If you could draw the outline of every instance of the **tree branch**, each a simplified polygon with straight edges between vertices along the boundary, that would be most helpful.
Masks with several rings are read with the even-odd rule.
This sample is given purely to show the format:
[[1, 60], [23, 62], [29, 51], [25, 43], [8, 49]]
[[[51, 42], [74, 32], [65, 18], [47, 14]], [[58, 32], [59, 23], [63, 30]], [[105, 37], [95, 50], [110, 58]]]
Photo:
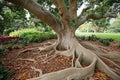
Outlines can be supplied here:
[[82, 16], [78, 19], [78, 23], [75, 29], [76, 29], [82, 24], [86, 21], [90, 19], [94, 19], [95, 20], [109, 17], [112, 18], [114, 18], [118, 15], [107, 13], [103, 14], [105, 15], [95, 14], [89, 14], [86, 16]]
[[65, 3], [64, 0], [52, 0], [54, 4], [55, 4], [59, 11], [59, 13], [62, 18], [64, 24], [67, 25], [69, 24], [69, 13]]
[[2, 7], [6, 6], [10, 8], [11, 7], [15, 7], [15, 5], [6, 3], [0, 3], [0, 7]]
[[77, 4], [78, 0], [69, 0], [69, 6], [70, 4], [69, 10], [70, 18], [73, 19], [77, 18]]
[[[78, 17], [79, 19], [83, 14], [85, 12], [92, 7], [92, 3], [88, 2], [90, 3], [84, 8], [82, 10]], [[85, 3], [81, 4], [84, 5], [84, 4]], [[82, 6], [81, 5], [81, 7], [82, 7]]]
[[51, 27], [54, 28], [52, 29], [58, 33], [61, 25], [61, 22], [51, 13], [45, 9], [39, 4], [36, 2], [32, 0], [6, 0], [20, 6], [25, 8], [30, 11], [30, 12], [34, 14], [42, 21], [46, 23]]
[[84, 4], [85, 6], [85, 2], [83, 2], [80, 8], [81, 10], [82, 8], [82, 10], [78, 17], [77, 18], [76, 23], [75, 21], [76, 25], [73, 27], [73, 31], [75, 31], [79, 26], [78, 25], [80, 24], [79, 19], [83, 18], [83, 13], [87, 11], [87, 10], [91, 8], [92, 4], [89, 0], [88, 3], [87, 2], [86, 7], [83, 7]]
[[113, 18], [117, 17], [117, 15], [108, 13], [103, 14], [105, 15], [95, 14], [90, 14], [86, 16], [86, 19], [94, 19], [97, 20], [95, 19], [107, 18], [108, 17]]

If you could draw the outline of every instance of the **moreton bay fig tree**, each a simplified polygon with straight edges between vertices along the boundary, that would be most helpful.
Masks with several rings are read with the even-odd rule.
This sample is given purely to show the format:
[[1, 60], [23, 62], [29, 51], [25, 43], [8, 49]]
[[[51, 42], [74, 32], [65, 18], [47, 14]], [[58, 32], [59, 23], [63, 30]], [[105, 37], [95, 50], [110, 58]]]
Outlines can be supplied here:
[[[93, 20], [98, 19], [110, 17], [112, 18], [116, 17], [116, 14], [111, 14], [112, 10], [112, 5], [119, 2], [119, 0], [6, 0], [14, 4], [22, 7], [26, 9], [30, 12], [34, 14], [36, 16], [43, 22], [47, 24], [56, 32], [57, 36], [58, 37], [56, 42], [53, 44], [43, 49], [44, 48], [38, 48], [41, 50], [51, 51], [55, 53], [53, 57], [58, 56], [56, 55], [73, 56], [72, 62], [72, 66], [69, 68], [58, 71], [45, 74], [35, 78], [29, 80], [89, 80], [94, 80], [93, 76], [95, 69], [97, 69], [103, 72], [109, 76], [114, 80], [120, 80], [120, 65], [116, 63], [116, 62], [120, 63], [120, 54], [116, 53], [112, 53], [106, 54], [109, 52], [106, 52], [92, 45], [89, 45], [87, 44], [79, 42], [75, 36], [75, 32], [78, 27], [88, 20], [93, 19]], [[105, 60], [107, 61], [115, 67], [116, 68], [111, 68], [106, 64], [102, 61]], [[84, 62], [89, 63], [89, 66], [85, 67], [82, 67], [81, 63]], [[52, 5], [47, 8], [45, 7], [50, 4], [50, 5]], [[78, 10], [80, 10], [79, 14], [77, 14]], [[50, 7], [54, 5], [54, 9], [53, 7]]]

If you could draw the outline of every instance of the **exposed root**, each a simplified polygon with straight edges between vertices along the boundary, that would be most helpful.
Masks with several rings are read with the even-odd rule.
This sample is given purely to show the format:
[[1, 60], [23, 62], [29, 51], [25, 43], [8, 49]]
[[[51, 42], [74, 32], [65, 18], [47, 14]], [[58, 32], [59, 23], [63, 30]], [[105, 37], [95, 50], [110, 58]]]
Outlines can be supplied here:
[[101, 56], [101, 58], [109, 62], [109, 64], [112, 64], [112, 66], [116, 66], [115, 67], [120, 69], [120, 66], [113, 61], [108, 58]]
[[43, 45], [45, 45], [49, 44], [50, 45], [54, 44], [50, 42], [48, 42]]
[[45, 58], [43, 61], [43, 63], [45, 63], [53, 59], [59, 55], [59, 54], [56, 53], [56, 54], [50, 56]]
[[82, 56], [82, 54], [80, 54], [76, 60], [75, 63], [75, 67], [77, 68], [81, 68], [82, 66], [80, 63], [81, 60], [80, 60]]
[[83, 79], [87, 76], [91, 76], [94, 72], [95, 65], [97, 60], [98, 59], [94, 58], [91, 64], [88, 66], [84, 68], [77, 68], [73, 67], [62, 70], [59, 71], [46, 74], [43, 75], [37, 78], [29, 79], [27, 80], [65, 80], [78, 79]]
[[114, 80], [119, 80], [120, 79], [120, 75], [117, 74], [111, 70], [112, 69], [108, 67], [102, 60], [98, 58], [97, 67], [97, 68], [103, 72], [104, 72]]
[[[57, 56], [59, 55], [70, 56], [72, 55], [73, 56], [72, 63], [72, 67], [62, 70], [58, 71], [45, 74], [40, 76], [36, 78], [28, 79], [29, 80], [74, 80], [72, 79], [77, 80], [83, 80], [81, 79], [88, 80], [94, 80], [94, 77], [92, 77], [94, 73], [95, 69], [96, 68], [101, 71], [105, 73], [109, 76], [114, 80], [120, 80], [120, 76], [118, 71], [114, 69], [113, 70], [104, 63], [101, 59], [102, 58], [106, 60], [115, 66], [116, 66], [117, 69], [120, 69], [120, 66], [115, 63], [116, 62], [109, 60], [114, 57], [112, 57], [106, 56], [109, 54], [105, 54], [108, 52], [103, 51], [98, 48], [91, 46], [87, 46], [87, 49], [80, 45], [77, 41], [73, 41], [74, 45], [69, 49], [65, 51], [60, 51], [56, 50], [57, 46], [57, 44], [47, 47], [43, 49], [41, 49], [41, 51], [44, 50], [50, 51], [48, 54], [43, 61], [45, 63], [51, 60]], [[83, 62], [84, 64], [84, 62], [90, 65], [83, 67], [82, 64]], [[51, 53], [55, 53], [56, 54], [54, 54]], [[108, 57], [110, 58], [108, 59], [107, 57]], [[52, 55], [51, 55], [49, 54], [53, 54]], [[114, 58], [116, 57], [115, 55]], [[51, 51], [49, 50], [53, 50]], [[117, 53], [116, 55], [118, 55]]]
[[17, 54], [15, 57], [15, 59], [21, 54], [25, 52], [30, 51], [36, 49], [38, 49], [38, 47], [33, 47], [35, 48], [30, 48], [23, 50], [18, 53]]
[[53, 49], [54, 51], [56, 49], [57, 43], [55, 43], [49, 46], [43, 47], [39, 47], [39, 50], [42, 51], [49, 51]]
[[36, 62], [36, 60], [34, 59], [27, 59], [19, 58], [16, 60], [23, 60], [27, 61]]
[[23, 53], [31, 50], [37, 49], [39, 47], [36, 47], [32, 48], [28, 48], [19, 52], [19, 53]]
[[[36, 49], [38, 49], [38, 47], [33, 47], [35, 48], [28, 48], [24, 50], [23, 50], [18, 53], [17, 54], [17, 55], [13, 58], [14, 59], [9, 62], [10, 63], [17, 59], [19, 55], [25, 52], [30, 51]], [[26, 59], [26, 60], [31, 61], [33, 60]]]
[[32, 66], [31, 69], [33, 69], [35, 71], [39, 72], [39, 76], [41, 76], [43, 74], [41, 69], [38, 69]]

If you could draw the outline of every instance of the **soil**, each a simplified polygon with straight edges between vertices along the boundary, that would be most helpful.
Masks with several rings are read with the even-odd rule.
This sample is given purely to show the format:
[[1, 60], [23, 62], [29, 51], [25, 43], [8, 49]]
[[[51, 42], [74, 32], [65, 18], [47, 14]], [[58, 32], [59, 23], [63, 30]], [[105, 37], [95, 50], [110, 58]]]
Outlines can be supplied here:
[[[56, 39], [51, 39], [53, 40], [48, 40], [41, 43], [31, 43], [26, 46], [21, 44], [14, 44], [13, 47], [14, 49], [10, 51], [8, 50], [6, 50], [4, 55], [2, 57], [2, 64], [4, 67], [5, 68], [9, 71], [13, 71], [16, 73], [9, 79], [12, 80], [25, 80], [27, 79], [36, 77], [40, 75], [40, 73], [41, 69], [43, 74], [53, 72], [60, 70], [64, 70], [63, 69], [71, 67], [72, 63], [72, 57], [60, 56], [58, 56], [50, 60], [45, 56], [50, 57], [54, 54], [53, 53], [45, 51], [40, 52], [40, 51], [36, 49], [32, 50], [29, 50], [24, 52], [20, 54], [18, 53], [21, 51], [29, 48], [38, 47], [43, 47], [48, 46], [56, 41]], [[120, 51], [119, 47], [118, 49], [119, 43], [115, 42], [111, 43], [111, 45], [109, 46], [105, 46], [102, 44], [98, 42], [88, 41], [86, 41], [84, 42], [89, 43], [95, 45], [104, 50], [111, 52], [113, 51], [114, 52], [120, 52]], [[113, 80], [104, 73], [96, 69], [95, 72], [95, 74], [93, 76], [95, 80]], [[82, 64], [84, 66], [82, 67], [88, 66], [88, 64], [84, 64], [86, 63]], [[7, 48], [7, 45], [6, 46]], [[50, 61], [47, 61], [48, 60]]]

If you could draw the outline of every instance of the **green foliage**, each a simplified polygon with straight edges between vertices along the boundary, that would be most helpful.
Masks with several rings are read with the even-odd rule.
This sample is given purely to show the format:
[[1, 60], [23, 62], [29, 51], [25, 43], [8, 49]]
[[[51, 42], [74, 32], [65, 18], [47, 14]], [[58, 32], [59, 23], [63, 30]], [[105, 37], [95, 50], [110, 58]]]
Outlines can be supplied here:
[[36, 26], [37, 30], [46, 32], [51, 31], [53, 30], [46, 24], [41, 22], [42, 23], [37, 23]]
[[23, 38], [22, 43], [26, 45], [30, 42], [41, 42], [45, 40], [56, 38], [56, 35], [54, 33], [50, 32], [43, 32], [37, 31], [37, 30], [33, 28], [34, 29], [26, 29], [15, 31], [11, 33], [10, 32], [10, 36], [17, 36]]
[[81, 32], [93, 32], [93, 27], [92, 23], [86, 23], [82, 24], [81, 26], [79, 26], [78, 30]]
[[[106, 19], [95, 20], [93, 21], [92, 19], [92, 23], [101, 28], [106, 28], [107, 30], [107, 26], [109, 26], [110, 25], [109, 20], [111, 18], [104, 18]], [[93, 24], [93, 26], [94, 26], [94, 25]]]
[[108, 32], [117, 32], [115, 33], [120, 32], [120, 19], [119, 18], [117, 19], [112, 23], [108, 29]]
[[[7, 6], [0, 6], [0, 17], [1, 15], [3, 19], [0, 19], [0, 32], [3, 33], [4, 29], [7, 29], [12, 27], [17, 23], [15, 22], [17, 18], [18, 19], [20, 20], [20, 19], [24, 21], [23, 19], [25, 19], [25, 13], [24, 9], [17, 6], [7, 7], [9, 6], [5, 7]], [[3, 2], [3, 4], [9, 4], [7, 2]], [[1, 4], [2, 4], [2, 3], [1, 2]]]
[[9, 80], [9, 78], [15, 73], [13, 72], [9, 72], [4, 69], [0, 63], [0, 80]]
[[11, 28], [6, 29], [3, 31], [3, 35], [4, 35], [8, 36], [10, 32], [12, 32], [16, 29], [13, 27]]
[[120, 33], [86, 33], [76, 32], [76, 36], [80, 37], [81, 36], [88, 36], [95, 35], [99, 38], [106, 39], [113, 39], [115, 41], [120, 42]]
[[99, 39], [99, 42], [103, 43], [104, 45], [109, 46], [110, 45], [110, 41], [107, 39]]
[[19, 42], [27, 46], [30, 42], [30, 39], [29, 38], [25, 36], [26, 37], [22, 38], [24, 39]]
[[11, 51], [13, 49], [11, 44], [9, 45], [8, 45], [7, 49]]
[[89, 35], [91, 36], [84, 36], [78, 37], [82, 40], [91, 41], [98, 41], [102, 43], [107, 46], [111, 45], [110, 44], [110, 42], [115, 41], [113, 39], [109, 38], [110, 39], [106, 39], [98, 38], [98, 37], [94, 35]]
[[29, 28], [31, 29], [27, 28], [25, 29], [15, 30], [15, 31], [10, 33], [9, 35], [15, 37], [13, 36], [17, 36], [20, 37], [21, 35], [22, 34], [30, 32], [32, 33], [36, 32], [40, 32], [36, 30], [38, 29], [33, 28]]
[[91, 41], [97, 41], [99, 38], [94, 35], [90, 35], [92, 36], [84, 36], [78, 37], [82, 40], [86, 40]]

